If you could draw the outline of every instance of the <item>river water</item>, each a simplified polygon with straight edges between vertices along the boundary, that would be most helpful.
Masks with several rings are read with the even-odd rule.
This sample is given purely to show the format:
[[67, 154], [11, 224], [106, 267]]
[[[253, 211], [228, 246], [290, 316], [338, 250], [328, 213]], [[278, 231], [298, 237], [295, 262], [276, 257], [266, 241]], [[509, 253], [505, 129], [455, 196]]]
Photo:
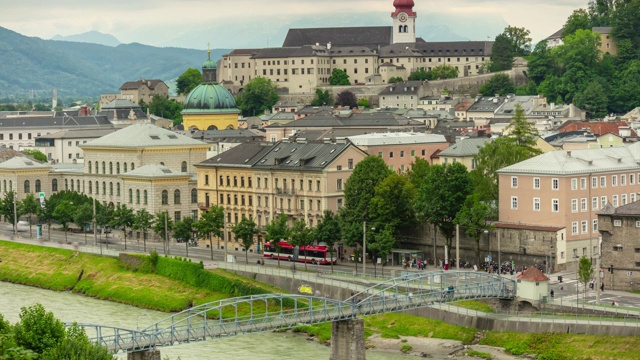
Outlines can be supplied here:
[[[58, 292], [8, 283], [0, 282], [0, 313], [13, 324], [18, 321], [21, 307], [41, 303], [45, 309], [54, 313], [59, 320], [66, 322], [90, 323], [131, 328], [144, 328], [153, 323], [166, 317], [166, 313], [140, 309], [130, 306], [112, 302], [99, 300], [66, 292]], [[160, 349], [163, 359], [167, 356], [172, 360], [195, 360], [206, 359], [227, 360], [249, 359], [272, 360], [330, 359], [330, 348], [308, 340], [303, 336], [287, 333], [261, 333], [173, 346]], [[407, 356], [397, 353], [390, 353], [367, 351], [367, 360], [406, 360]], [[118, 359], [126, 359], [126, 354], [118, 353]]]

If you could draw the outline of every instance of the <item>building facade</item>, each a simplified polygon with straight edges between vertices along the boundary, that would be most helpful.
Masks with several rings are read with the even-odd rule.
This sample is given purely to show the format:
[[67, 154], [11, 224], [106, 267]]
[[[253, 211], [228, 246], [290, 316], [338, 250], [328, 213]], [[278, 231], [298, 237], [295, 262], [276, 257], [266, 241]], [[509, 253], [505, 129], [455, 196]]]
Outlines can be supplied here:
[[601, 210], [598, 216], [599, 230], [602, 236], [600, 268], [605, 269], [602, 280], [605, 284], [605, 289], [631, 291], [640, 289], [640, 202], [638, 201], [616, 208], [610, 205]]

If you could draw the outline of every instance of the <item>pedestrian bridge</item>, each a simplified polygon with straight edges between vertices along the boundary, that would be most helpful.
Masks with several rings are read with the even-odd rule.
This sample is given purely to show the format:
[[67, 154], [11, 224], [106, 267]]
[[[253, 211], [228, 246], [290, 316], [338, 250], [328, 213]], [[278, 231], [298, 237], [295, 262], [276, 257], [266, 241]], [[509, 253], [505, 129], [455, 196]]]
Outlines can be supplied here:
[[308, 295], [284, 294], [266, 294], [232, 298], [200, 305], [170, 316], [144, 329], [136, 330], [92, 324], [78, 324], [84, 327], [92, 341], [105, 346], [114, 353], [121, 351], [132, 352], [149, 350], [189, 342], [290, 328], [298, 326], [353, 319], [357, 317], [424, 307], [434, 304], [469, 299], [494, 298], [515, 298], [516, 281], [503, 278], [498, 275], [481, 272], [449, 271], [413, 273], [381, 282], [358, 293], [343, 301]]

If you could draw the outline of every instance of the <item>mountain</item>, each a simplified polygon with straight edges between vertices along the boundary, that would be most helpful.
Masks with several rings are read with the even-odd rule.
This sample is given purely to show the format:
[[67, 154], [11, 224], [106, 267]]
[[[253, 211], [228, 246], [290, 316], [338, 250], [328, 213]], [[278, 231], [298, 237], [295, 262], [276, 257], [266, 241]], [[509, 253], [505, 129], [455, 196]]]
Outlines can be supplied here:
[[54, 36], [51, 40], [76, 42], [97, 44], [102, 45], [114, 47], [119, 45], [121, 43], [118, 39], [111, 35], [95, 31], [90, 31], [85, 33], [66, 36], [58, 35]]
[[[115, 47], [87, 43], [47, 40], [34, 37], [27, 37], [13, 31], [0, 27], [0, 98], [27, 97], [30, 93], [37, 97], [49, 98], [53, 88], [57, 89], [59, 98], [72, 97], [96, 97], [103, 93], [117, 93], [124, 82], [136, 80], [140, 78], [170, 80], [177, 77], [190, 67], [199, 69], [206, 58], [206, 51], [171, 47], [159, 48], [135, 43], [129, 44], [121, 44]], [[212, 49], [212, 59], [217, 60], [230, 49]]]

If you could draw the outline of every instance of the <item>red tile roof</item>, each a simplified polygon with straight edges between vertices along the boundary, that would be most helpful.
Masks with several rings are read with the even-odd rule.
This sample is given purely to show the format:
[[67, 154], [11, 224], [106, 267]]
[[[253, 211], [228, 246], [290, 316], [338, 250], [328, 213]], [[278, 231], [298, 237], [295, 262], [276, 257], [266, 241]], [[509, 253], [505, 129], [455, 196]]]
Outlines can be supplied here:
[[611, 122], [585, 122], [567, 122], [559, 128], [559, 132], [564, 132], [584, 130], [588, 130], [592, 133], [596, 135], [601, 135], [609, 133], [613, 133], [619, 136], [619, 126], [629, 126], [625, 121]]
[[540, 282], [549, 280], [548, 277], [543, 274], [539, 269], [534, 266], [530, 266], [523, 272], [519, 275], [518, 274], [517, 279], [525, 280], [533, 282]]

